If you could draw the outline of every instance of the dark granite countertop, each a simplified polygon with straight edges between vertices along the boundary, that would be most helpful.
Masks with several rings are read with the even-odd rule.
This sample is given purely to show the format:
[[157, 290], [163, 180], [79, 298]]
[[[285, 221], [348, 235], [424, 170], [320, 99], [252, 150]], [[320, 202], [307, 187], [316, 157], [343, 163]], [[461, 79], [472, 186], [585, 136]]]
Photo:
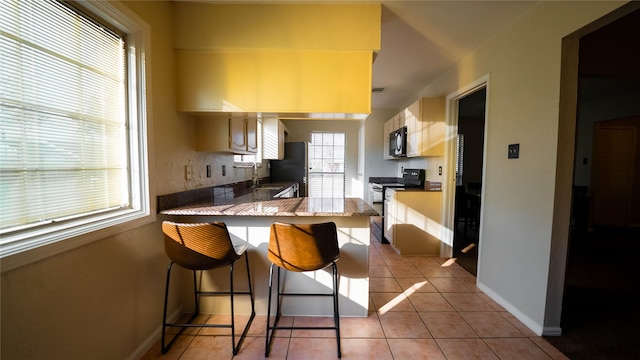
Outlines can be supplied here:
[[161, 211], [162, 214], [168, 215], [229, 216], [375, 216], [379, 215], [370, 205], [360, 198], [311, 198], [305, 197], [262, 200], [262, 195], [256, 195], [248, 194], [236, 198], [224, 204], [199, 204]]
[[292, 198], [272, 198], [295, 183], [273, 183], [267, 182], [258, 187], [253, 187], [242, 184], [225, 185], [160, 196], [158, 198], [158, 212], [167, 215], [230, 216], [375, 216], [379, 215], [367, 202], [358, 198], [310, 198], [306, 197]]

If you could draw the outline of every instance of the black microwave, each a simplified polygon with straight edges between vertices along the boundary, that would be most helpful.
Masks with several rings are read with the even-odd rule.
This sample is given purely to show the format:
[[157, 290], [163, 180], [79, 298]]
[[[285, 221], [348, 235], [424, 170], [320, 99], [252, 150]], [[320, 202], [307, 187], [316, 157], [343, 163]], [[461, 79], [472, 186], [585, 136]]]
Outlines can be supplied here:
[[407, 127], [405, 126], [390, 133], [389, 140], [389, 155], [395, 157], [406, 157], [407, 139]]

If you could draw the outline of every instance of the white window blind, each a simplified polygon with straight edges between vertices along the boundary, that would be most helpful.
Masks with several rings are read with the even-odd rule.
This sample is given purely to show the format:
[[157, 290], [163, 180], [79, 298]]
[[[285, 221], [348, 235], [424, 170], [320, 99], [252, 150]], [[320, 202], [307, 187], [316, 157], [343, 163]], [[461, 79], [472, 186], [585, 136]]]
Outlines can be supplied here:
[[0, 50], [2, 57], [0, 64], [0, 164], [1, 204], [0, 223], [2, 232], [61, 222], [130, 207], [131, 203], [129, 126], [127, 105], [136, 106], [127, 102], [127, 56], [124, 37], [62, 3], [54, 1], [0, 1]]
[[464, 160], [464, 134], [457, 134], [456, 139], [456, 164], [455, 168], [456, 174], [456, 185], [463, 185], [463, 174], [464, 166], [463, 168]]
[[149, 58], [150, 26], [127, 7], [118, 2], [79, 0], [73, 2], [0, 0], [0, 255], [3, 272], [155, 221], [154, 207], [150, 200], [151, 193], [147, 139], [147, 86], [145, 61]]
[[309, 181], [308, 198], [344, 198], [345, 194], [345, 157], [346, 137], [345, 133], [317, 132], [312, 132], [311, 137], [311, 142], [309, 148]]

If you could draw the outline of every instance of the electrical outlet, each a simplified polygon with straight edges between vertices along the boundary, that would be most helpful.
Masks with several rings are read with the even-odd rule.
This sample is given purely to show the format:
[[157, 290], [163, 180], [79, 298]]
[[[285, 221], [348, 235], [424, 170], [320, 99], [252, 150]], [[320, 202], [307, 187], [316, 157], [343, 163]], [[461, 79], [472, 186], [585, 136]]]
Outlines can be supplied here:
[[222, 176], [226, 176], [226, 166], [224, 165], [222, 165]]
[[206, 177], [209, 178], [211, 177], [211, 166], [207, 164], [206, 167]]
[[442, 175], [442, 166], [439, 166], [438, 169], [438, 175]]
[[187, 180], [191, 180], [192, 178], [192, 169], [191, 165], [185, 165], [185, 179]]

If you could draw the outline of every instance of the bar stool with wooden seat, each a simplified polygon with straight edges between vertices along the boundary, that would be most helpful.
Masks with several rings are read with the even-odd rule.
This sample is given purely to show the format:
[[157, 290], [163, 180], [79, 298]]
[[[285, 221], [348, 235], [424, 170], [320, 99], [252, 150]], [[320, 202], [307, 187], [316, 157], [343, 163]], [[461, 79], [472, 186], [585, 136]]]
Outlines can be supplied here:
[[[247, 245], [235, 246], [232, 242], [225, 223], [221, 222], [207, 223], [177, 223], [164, 221], [162, 225], [165, 241], [165, 250], [171, 261], [168, 267], [165, 292], [161, 346], [162, 353], [166, 353], [182, 331], [187, 327], [199, 327], [230, 328], [233, 354], [237, 354], [255, 316], [254, 301], [247, 251]], [[195, 306], [195, 311], [187, 323], [167, 323], [167, 307], [171, 270], [174, 263], [182, 267], [193, 271]], [[199, 296], [218, 296], [221, 295], [229, 295], [231, 303], [231, 324], [192, 324], [192, 322], [199, 313]], [[229, 291], [201, 291], [198, 287], [196, 277], [196, 271], [209, 270], [229, 266], [230, 276]], [[235, 295], [249, 295], [251, 303], [251, 315], [237, 344], [235, 338], [235, 318], [234, 299]], [[245, 255], [248, 285], [249, 291], [234, 291], [234, 265], [240, 258]], [[180, 327], [180, 330], [165, 347], [165, 336], [167, 327]]]
[[[338, 359], [341, 355], [338, 298], [338, 275], [336, 262], [339, 258], [339, 250], [336, 225], [332, 222], [313, 224], [289, 224], [276, 222], [271, 225], [270, 232], [270, 239], [268, 249], [268, 258], [271, 262], [270, 268], [266, 344], [265, 356], [268, 357], [275, 330], [280, 329], [294, 330], [299, 329], [324, 330], [335, 330], [336, 334]], [[316, 296], [325, 296], [333, 298], [333, 305], [334, 327], [313, 327], [277, 326], [281, 315], [281, 299], [285, 296], [297, 296], [301, 297]], [[295, 293], [282, 291], [280, 283], [281, 269], [294, 272], [303, 272], [320, 270], [332, 266], [333, 282], [333, 293]], [[277, 266], [277, 306], [276, 315], [273, 326], [270, 325], [271, 320], [271, 303], [274, 266]]]

